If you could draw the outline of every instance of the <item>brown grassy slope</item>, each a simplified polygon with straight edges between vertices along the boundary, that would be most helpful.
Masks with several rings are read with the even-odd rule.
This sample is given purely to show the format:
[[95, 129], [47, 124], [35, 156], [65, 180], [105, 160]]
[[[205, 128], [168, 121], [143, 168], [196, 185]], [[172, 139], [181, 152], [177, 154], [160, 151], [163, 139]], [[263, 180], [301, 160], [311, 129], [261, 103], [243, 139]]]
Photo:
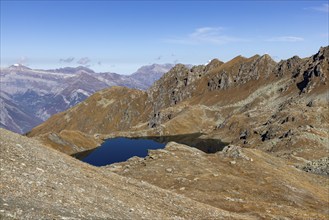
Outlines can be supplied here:
[[212, 206], [195, 201], [186, 197], [135, 179], [120, 176], [111, 172], [86, 164], [60, 152], [44, 146], [38, 141], [4, 130], [0, 128], [0, 167], [1, 171], [0, 194], [0, 219], [129, 219], [226, 219], [253, 219], [250, 216], [228, 212]]
[[105, 133], [112, 130], [122, 130], [129, 129], [130, 126], [138, 121], [139, 116], [145, 109], [143, 104], [146, 99], [146, 93], [139, 90], [130, 89], [123, 87], [111, 87], [110, 89], [106, 89], [96, 93], [88, 98], [87, 100], [75, 106], [64, 112], [55, 115], [48, 120], [43, 124], [33, 129], [28, 135], [33, 136], [37, 134], [52, 132], [59, 132], [63, 130], [78, 130], [87, 134]]
[[132, 125], [137, 123], [141, 114], [145, 111], [144, 103], [146, 99], [146, 93], [142, 91], [130, 89], [122, 87], [111, 87], [113, 88], [103, 90], [91, 96], [83, 102], [64, 112], [54, 115], [44, 123], [38, 126], [28, 133], [28, 137], [37, 136], [45, 143], [63, 152], [70, 154], [93, 148], [100, 144], [101, 140], [94, 134], [107, 134], [112, 132], [110, 131], [123, 131], [128, 130]]
[[232, 147], [227, 151], [214, 154], [206, 154], [202, 151], [172, 142], [162, 150], [151, 150], [147, 159], [137, 158], [131, 159], [126, 162], [111, 165], [103, 168], [112, 170], [121, 175], [142, 180], [196, 200], [228, 211], [249, 214], [256, 218], [265, 219], [328, 219], [329, 191], [328, 187], [329, 179], [324, 177], [305, 173], [289, 165], [283, 160], [256, 149], [242, 149], [238, 147]]

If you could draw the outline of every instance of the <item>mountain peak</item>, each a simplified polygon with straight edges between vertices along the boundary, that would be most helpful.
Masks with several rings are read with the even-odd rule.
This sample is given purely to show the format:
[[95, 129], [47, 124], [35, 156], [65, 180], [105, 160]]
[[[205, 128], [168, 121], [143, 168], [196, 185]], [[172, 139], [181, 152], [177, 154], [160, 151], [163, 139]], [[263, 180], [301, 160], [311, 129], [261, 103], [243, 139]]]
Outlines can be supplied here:
[[172, 64], [166, 63], [168, 64], [160, 64], [154, 63], [150, 65], [145, 65], [141, 67], [134, 73], [132, 75], [140, 74], [142, 72], [159, 71], [162, 72], [166, 72], [170, 70], [174, 65]]
[[174, 64], [157, 64], [153, 63], [155, 64], [147, 65], [143, 66], [136, 71], [136, 72], [131, 75], [131, 79], [132, 78], [136, 80], [143, 81], [148, 87], [152, 85], [154, 81], [158, 80], [159, 79], [163, 76], [163, 74], [168, 72], [168, 71], [174, 67]]
[[86, 67], [82, 66], [77, 66], [79, 67], [65, 67], [57, 69], [51, 70], [48, 71], [53, 72], [57, 72], [69, 74], [80, 73], [82, 71], [89, 73], [95, 73], [94, 71]]
[[208, 69], [216, 68], [223, 64], [223, 62], [217, 59], [213, 59], [209, 61], [206, 65], [207, 69]]
[[322, 59], [326, 58], [329, 59], [329, 46], [325, 46], [327, 47], [321, 47], [318, 52], [318, 53], [314, 55], [314, 58], [317, 59]]
[[14, 64], [10, 66], [9, 65], [9, 69], [20, 70], [32, 70], [30, 68], [18, 63], [16, 63]]

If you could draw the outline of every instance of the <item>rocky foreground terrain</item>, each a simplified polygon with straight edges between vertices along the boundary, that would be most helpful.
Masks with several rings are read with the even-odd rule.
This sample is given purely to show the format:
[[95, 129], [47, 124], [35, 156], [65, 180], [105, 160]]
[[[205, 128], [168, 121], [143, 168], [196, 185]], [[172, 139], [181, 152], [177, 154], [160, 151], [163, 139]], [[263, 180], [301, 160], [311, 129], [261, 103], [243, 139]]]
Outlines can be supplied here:
[[[5, 218], [40, 219], [184, 219], [329, 219], [329, 89], [329, 47], [322, 47], [315, 55], [305, 58], [294, 57], [277, 63], [267, 55], [246, 58], [239, 56], [226, 63], [214, 59], [208, 64], [189, 68], [179, 63], [146, 91], [130, 89], [123, 87], [113, 87], [96, 93], [77, 105], [64, 112], [54, 115], [44, 123], [36, 127], [24, 137], [1, 129], [1, 200], [0, 214]], [[150, 151], [146, 158], [134, 157], [125, 162], [99, 167], [90, 166], [67, 155], [82, 152], [96, 147], [106, 138], [118, 136], [134, 137], [157, 136], [167, 136], [192, 133], [203, 133], [200, 138], [218, 140], [230, 143], [223, 151], [211, 154], [206, 154], [194, 148], [173, 142], [168, 143], [165, 149]]]
[[224, 151], [214, 154], [206, 154], [194, 148], [170, 142], [163, 150], [151, 151], [148, 157], [144, 159], [135, 157], [124, 163], [116, 164], [105, 167], [94, 167], [46, 146], [42, 145], [39, 141], [21, 136], [0, 128], [1, 135], [0, 144], [1, 148], [0, 161], [1, 176], [0, 193], [0, 219], [184, 219], [327, 219], [329, 214], [328, 187], [328, 178], [321, 176], [307, 173], [285, 163], [280, 159], [256, 149], [244, 149], [234, 146], [226, 147]]
[[0, 219], [204, 219], [251, 219], [253, 215], [232, 213], [191, 199], [182, 195], [160, 188], [143, 181], [121, 176], [109, 171], [86, 164], [60, 152], [42, 145], [37, 141], [0, 129], [1, 135], [0, 144], [1, 148], [0, 161], [1, 176], [0, 191], [1, 195], [0, 202]]

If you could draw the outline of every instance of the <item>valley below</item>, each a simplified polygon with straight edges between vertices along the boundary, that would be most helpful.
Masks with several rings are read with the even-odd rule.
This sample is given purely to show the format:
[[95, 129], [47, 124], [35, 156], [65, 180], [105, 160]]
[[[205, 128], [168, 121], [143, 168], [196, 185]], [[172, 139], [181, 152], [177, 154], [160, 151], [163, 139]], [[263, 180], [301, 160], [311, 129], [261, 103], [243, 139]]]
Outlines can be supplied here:
[[[293, 57], [276, 63], [269, 55], [258, 55], [248, 58], [239, 56], [225, 63], [215, 59], [205, 65], [190, 67], [179, 63], [166, 73], [147, 90], [143, 90], [114, 86], [99, 91], [65, 111], [55, 114], [23, 136], [1, 129], [1, 186], [0, 215], [2, 219], [329, 219], [329, 89], [329, 47], [323, 47], [315, 54], [306, 58]], [[146, 157], [132, 157], [126, 161], [96, 167], [78, 160], [70, 155], [88, 154], [107, 139], [119, 137], [134, 138], [150, 137], [167, 142], [163, 149], [149, 150]], [[196, 148], [186, 140], [197, 133], [200, 146]], [[206, 140], [212, 140], [214, 150], [205, 145]], [[181, 142], [165, 138], [171, 136], [181, 137]]]
[[143, 66], [131, 75], [122, 75], [110, 72], [96, 72], [84, 66], [59, 68], [47, 70], [37, 69], [32, 69], [26, 66], [19, 64], [15, 64], [5, 68], [1, 67], [0, 72], [1, 81], [0, 82], [1, 89], [0, 94], [0, 106], [1, 110], [0, 119], [0, 127], [18, 133], [23, 134], [29, 131], [35, 126], [40, 124], [56, 113], [64, 111], [73, 106], [81, 102], [94, 93], [100, 90], [113, 86], [122, 86], [144, 90], [149, 87], [166, 72], [172, 68], [174, 64], [155, 64]]

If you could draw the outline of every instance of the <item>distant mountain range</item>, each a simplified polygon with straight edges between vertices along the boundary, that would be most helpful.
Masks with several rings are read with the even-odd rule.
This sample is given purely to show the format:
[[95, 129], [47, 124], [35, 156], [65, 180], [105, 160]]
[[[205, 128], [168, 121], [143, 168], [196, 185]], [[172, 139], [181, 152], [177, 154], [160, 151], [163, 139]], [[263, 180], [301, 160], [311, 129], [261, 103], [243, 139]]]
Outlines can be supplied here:
[[113, 86], [123, 86], [136, 89], [144, 90], [149, 87], [165, 73], [169, 71], [174, 65], [172, 64], [155, 64], [147, 66], [143, 66], [131, 75], [123, 75], [109, 72], [97, 73], [90, 69], [82, 66], [76, 67], [67, 67], [58, 69], [48, 70], [32, 69], [19, 64], [15, 64], [7, 68], [2, 68], [0, 72], [1, 82], [0, 108], [1, 112], [0, 117], [0, 127], [19, 133], [24, 133], [30, 130], [35, 126], [46, 120], [52, 115], [65, 110], [84, 100], [97, 91]]

